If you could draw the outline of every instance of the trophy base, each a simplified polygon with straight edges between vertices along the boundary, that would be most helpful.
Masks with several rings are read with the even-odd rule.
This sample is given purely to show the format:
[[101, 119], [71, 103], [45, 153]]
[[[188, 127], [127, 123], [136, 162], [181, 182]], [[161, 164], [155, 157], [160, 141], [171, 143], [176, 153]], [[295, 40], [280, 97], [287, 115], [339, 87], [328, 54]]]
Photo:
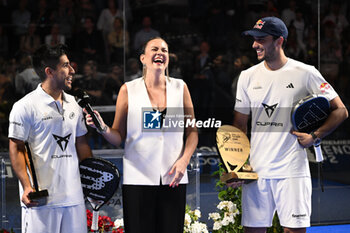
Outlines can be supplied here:
[[45, 188], [45, 190], [38, 191], [29, 193], [29, 195], [28, 195], [31, 200], [35, 200], [45, 198], [48, 196], [48, 192]]
[[229, 173], [222, 173], [224, 174], [220, 177], [220, 181], [226, 183], [228, 183], [238, 181], [244, 181], [245, 183], [249, 183], [253, 181], [258, 179], [258, 174], [254, 172], [231, 172]]

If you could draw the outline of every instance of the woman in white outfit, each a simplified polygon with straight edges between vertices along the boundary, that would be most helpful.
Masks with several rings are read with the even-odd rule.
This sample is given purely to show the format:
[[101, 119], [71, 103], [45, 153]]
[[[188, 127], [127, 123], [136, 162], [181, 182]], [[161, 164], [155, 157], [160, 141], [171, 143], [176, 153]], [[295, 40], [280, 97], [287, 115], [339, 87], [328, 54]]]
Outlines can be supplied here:
[[[125, 228], [126, 232], [131, 233], [147, 232], [154, 233], [183, 233], [186, 198], [187, 166], [198, 142], [198, 135], [195, 127], [177, 124], [177, 127], [170, 127], [169, 122], [191, 121], [194, 117], [193, 105], [187, 85], [181, 80], [166, 76], [169, 59], [168, 44], [160, 37], [149, 40], [146, 44], [139, 58], [144, 67], [143, 77], [134, 80], [126, 83], [121, 87], [117, 100], [115, 118], [111, 128], [102, 123], [102, 135], [113, 145], [118, 146], [125, 140], [125, 155], [123, 159], [123, 209]], [[95, 127], [90, 115], [86, 115], [86, 121], [88, 125]]]

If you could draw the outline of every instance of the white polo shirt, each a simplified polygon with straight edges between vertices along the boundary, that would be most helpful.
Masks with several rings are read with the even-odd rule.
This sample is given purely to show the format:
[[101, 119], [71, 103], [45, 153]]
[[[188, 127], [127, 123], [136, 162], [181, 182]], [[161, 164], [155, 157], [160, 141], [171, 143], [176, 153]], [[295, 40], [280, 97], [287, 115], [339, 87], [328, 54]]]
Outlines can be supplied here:
[[87, 132], [81, 107], [77, 104], [73, 96], [63, 93], [63, 105], [56, 101], [41, 88], [41, 83], [37, 88], [14, 104], [10, 114], [9, 134], [9, 138], [14, 138], [23, 141], [28, 141], [34, 161], [34, 165], [40, 189], [47, 189], [49, 194], [47, 206], [69, 206], [84, 203], [83, 193], [80, 180], [79, 165], [79, 161], [75, 146], [76, 138], [87, 133]]
[[268, 70], [262, 62], [242, 72], [238, 81], [235, 110], [244, 114], [251, 114], [252, 118], [251, 125], [251, 142], [250, 163], [254, 170], [258, 173], [260, 178], [278, 178], [310, 176], [309, 166], [305, 149], [299, 144], [296, 137], [290, 133], [292, 129], [291, 116], [291, 110], [295, 103], [301, 99], [311, 94], [321, 94], [326, 97], [329, 101], [336, 97], [337, 93], [334, 90], [314, 67], [289, 58], [286, 64], [281, 68], [274, 71]]

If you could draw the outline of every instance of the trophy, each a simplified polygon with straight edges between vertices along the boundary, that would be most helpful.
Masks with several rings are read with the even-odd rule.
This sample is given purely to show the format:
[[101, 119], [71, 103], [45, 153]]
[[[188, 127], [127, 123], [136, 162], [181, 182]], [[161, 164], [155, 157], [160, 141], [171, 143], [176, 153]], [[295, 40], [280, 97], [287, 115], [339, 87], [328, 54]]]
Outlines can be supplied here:
[[236, 181], [243, 181], [247, 183], [258, 179], [258, 174], [252, 171], [253, 170], [250, 165], [246, 164], [250, 151], [250, 145], [249, 140], [245, 133], [239, 129], [233, 126], [229, 125], [223, 125], [217, 130], [216, 137], [217, 145], [221, 159], [227, 172], [222, 175], [220, 181], [228, 183]]
[[28, 195], [30, 199], [35, 201], [39, 201], [40, 204], [44, 204], [48, 195], [48, 191], [46, 189], [44, 190], [39, 190], [39, 187], [37, 179], [33, 161], [30, 149], [28, 144], [26, 141], [25, 145], [26, 149], [26, 154], [25, 154], [27, 166], [30, 172], [32, 179], [35, 191], [30, 193]]

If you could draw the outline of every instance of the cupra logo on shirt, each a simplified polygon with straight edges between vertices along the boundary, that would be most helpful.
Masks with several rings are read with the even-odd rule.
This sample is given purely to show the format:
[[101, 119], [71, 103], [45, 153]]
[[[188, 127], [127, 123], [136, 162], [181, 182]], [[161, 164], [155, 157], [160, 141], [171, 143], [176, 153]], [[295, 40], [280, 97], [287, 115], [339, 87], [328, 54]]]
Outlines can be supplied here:
[[264, 107], [265, 111], [269, 118], [271, 117], [276, 108], [276, 106], [279, 104], [275, 104], [270, 106], [266, 104], [262, 103], [262, 104]]
[[71, 134], [68, 135], [63, 137], [57, 136], [59, 135], [52, 134], [60, 148], [61, 148], [62, 151], [65, 151], [67, 147]]

